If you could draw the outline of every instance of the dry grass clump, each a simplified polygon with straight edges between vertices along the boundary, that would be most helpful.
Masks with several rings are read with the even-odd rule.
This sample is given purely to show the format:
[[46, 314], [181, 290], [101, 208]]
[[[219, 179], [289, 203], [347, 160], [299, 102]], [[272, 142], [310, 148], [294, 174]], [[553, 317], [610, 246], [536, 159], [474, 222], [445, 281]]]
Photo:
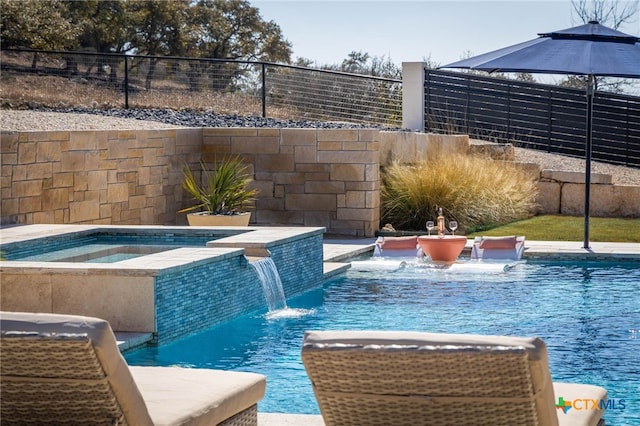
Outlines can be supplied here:
[[[3, 73], [0, 88], [0, 104], [4, 107], [19, 109], [44, 107], [65, 108], [77, 107], [106, 109], [123, 107], [126, 99], [121, 87], [104, 81], [90, 80], [79, 77], [73, 78], [52, 75], [51, 76]], [[129, 95], [129, 105], [133, 108], [157, 108], [177, 110], [186, 109], [244, 116], [260, 115], [262, 110], [261, 99], [250, 94], [205, 90], [193, 92], [179, 88], [174, 88], [159, 84], [158, 87], [148, 91], [134, 86]], [[268, 116], [276, 118], [289, 118], [297, 114], [292, 108], [268, 106]]]
[[75, 106], [90, 107], [106, 107], [119, 106], [123, 104], [124, 96], [119, 91], [112, 88], [101, 88], [94, 84], [87, 84], [80, 78], [70, 79], [54, 76], [12, 75], [4, 72], [0, 92], [0, 97], [3, 107], [17, 108], [34, 107], [71, 107]]
[[[97, 108], [120, 108], [124, 106], [125, 96], [122, 88], [105, 82], [91, 81], [81, 78], [69, 78], [58, 76], [13, 75], [5, 74], [2, 78], [2, 87], [0, 91], [0, 98], [4, 106], [10, 106], [15, 108], [30, 107], [74, 107]], [[251, 96], [210, 91], [192, 92], [178, 89], [174, 90], [166, 89], [149, 90], [133, 89], [129, 95], [129, 105], [139, 108], [202, 109], [223, 113], [254, 114], [260, 111], [260, 101]]]
[[412, 165], [393, 164], [383, 172], [382, 203], [382, 223], [390, 223], [398, 230], [424, 230], [426, 220], [435, 220], [437, 208], [442, 206], [446, 220], [458, 220], [461, 234], [464, 230], [481, 229], [503, 224], [533, 216], [535, 205], [536, 188], [533, 180], [516, 164], [475, 156], [458, 155], [439, 156], [431, 160]]

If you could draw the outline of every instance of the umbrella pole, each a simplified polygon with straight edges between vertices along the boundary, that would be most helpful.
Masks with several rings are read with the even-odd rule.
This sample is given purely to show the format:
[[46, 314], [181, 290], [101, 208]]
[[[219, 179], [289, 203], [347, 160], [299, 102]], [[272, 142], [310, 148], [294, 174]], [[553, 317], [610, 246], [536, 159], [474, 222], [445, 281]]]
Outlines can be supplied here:
[[589, 232], [590, 202], [591, 165], [592, 145], [592, 115], [595, 78], [593, 75], [588, 75], [588, 80], [586, 92], [587, 98], [586, 134], [585, 157], [585, 193], [584, 198], [585, 202], [584, 209], [584, 243], [583, 248], [590, 249]]

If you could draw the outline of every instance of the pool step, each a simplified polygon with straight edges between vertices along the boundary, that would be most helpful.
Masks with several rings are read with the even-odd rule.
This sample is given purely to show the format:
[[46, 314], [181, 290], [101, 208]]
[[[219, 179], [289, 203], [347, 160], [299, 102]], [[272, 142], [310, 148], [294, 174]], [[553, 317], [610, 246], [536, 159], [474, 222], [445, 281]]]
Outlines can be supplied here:
[[323, 262], [323, 278], [326, 279], [344, 272], [350, 268], [350, 263], [330, 262]]
[[141, 346], [153, 340], [153, 333], [139, 332], [114, 332], [117, 342], [119, 350], [122, 352], [131, 348]]

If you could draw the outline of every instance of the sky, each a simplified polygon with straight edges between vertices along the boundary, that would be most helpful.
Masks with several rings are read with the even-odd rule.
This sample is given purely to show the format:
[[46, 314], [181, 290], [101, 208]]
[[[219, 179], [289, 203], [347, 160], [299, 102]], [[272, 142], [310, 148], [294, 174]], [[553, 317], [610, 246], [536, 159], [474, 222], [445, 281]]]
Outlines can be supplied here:
[[[251, 5], [258, 8], [263, 19], [277, 23], [282, 31], [283, 37], [291, 43], [293, 52], [292, 59], [305, 58], [314, 62], [313, 66], [340, 64], [353, 51], [367, 53], [371, 56], [384, 57], [399, 65], [403, 62], [417, 62], [428, 59], [434, 64], [440, 66], [474, 55], [483, 53], [535, 38], [541, 33], [573, 27], [583, 23], [573, 12], [573, 6], [570, 0], [523, 0], [497, 1], [475, 0], [460, 1], [452, 0], [414, 0], [410, 1], [376, 0], [341, 1], [337, 0], [250, 0]], [[619, 29], [632, 35], [640, 35], [640, 15], [635, 21]]]

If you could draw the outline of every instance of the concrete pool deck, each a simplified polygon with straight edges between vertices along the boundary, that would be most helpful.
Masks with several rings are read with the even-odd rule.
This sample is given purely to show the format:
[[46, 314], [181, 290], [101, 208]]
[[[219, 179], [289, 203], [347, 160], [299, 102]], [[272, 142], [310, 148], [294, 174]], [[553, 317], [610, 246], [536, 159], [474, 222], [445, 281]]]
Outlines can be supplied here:
[[258, 426], [324, 426], [325, 424], [321, 415], [288, 414], [274, 413], [266, 413], [258, 412]]

